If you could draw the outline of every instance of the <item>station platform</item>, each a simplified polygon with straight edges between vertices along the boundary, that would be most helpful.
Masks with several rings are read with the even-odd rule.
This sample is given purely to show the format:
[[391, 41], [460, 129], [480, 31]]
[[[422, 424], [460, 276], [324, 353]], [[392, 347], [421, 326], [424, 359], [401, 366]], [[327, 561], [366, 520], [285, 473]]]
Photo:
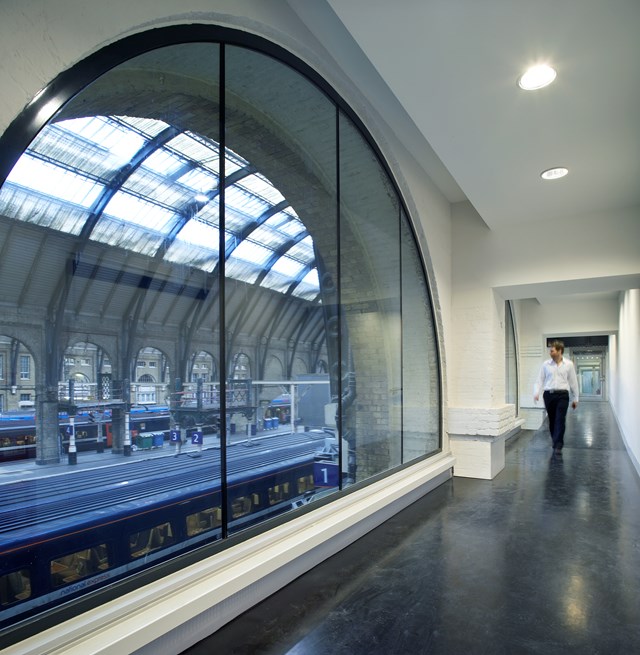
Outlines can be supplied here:
[[[165, 441], [163, 447], [156, 448], [132, 450], [130, 455], [115, 454], [107, 447], [101, 454], [94, 451], [78, 452], [76, 458], [76, 464], [69, 464], [68, 455], [64, 454], [58, 463], [39, 465], [32, 459], [0, 463], [0, 487], [5, 484], [48, 476], [70, 474], [80, 471], [105, 467], [120, 466], [151, 459], [171, 457], [175, 457], [177, 452], [176, 446], [169, 441]], [[259, 431], [254, 435], [249, 437], [244, 433], [235, 433], [227, 436], [227, 445], [245, 443], [249, 440], [258, 440], [291, 433], [291, 427], [287, 425], [282, 425], [270, 430]], [[218, 435], [205, 435], [202, 450], [215, 449], [220, 449], [220, 441]], [[181, 446], [179, 457], [188, 457], [197, 455], [200, 449], [189, 441]]]
[[563, 456], [553, 456], [546, 424], [536, 431], [525, 431], [508, 446], [506, 468], [492, 481], [455, 477], [373, 531], [190, 649], [182, 655], [207, 655], [211, 653], [277, 655], [459, 655], [528, 653], [550, 655], [640, 652], [640, 479], [628, 456], [608, 403], [583, 401], [576, 412], [569, 411]]

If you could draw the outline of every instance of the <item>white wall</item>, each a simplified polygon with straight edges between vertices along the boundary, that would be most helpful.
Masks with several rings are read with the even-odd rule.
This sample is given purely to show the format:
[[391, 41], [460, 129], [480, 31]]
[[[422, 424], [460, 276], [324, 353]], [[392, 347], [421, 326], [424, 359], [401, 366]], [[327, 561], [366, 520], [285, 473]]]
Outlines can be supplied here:
[[529, 407], [532, 403], [533, 385], [537, 377], [540, 365], [549, 356], [544, 342], [548, 336], [567, 336], [587, 334], [609, 335], [617, 333], [619, 308], [617, 299], [583, 300], [576, 297], [550, 300], [541, 304], [535, 299], [514, 301], [519, 341], [520, 361], [520, 376], [521, 404]]
[[524, 428], [537, 430], [543, 418], [543, 405], [541, 401], [535, 402], [533, 398], [534, 388], [542, 361], [548, 358], [548, 351], [545, 345], [547, 336], [567, 336], [588, 334], [615, 335], [618, 328], [618, 301], [607, 297], [594, 300], [581, 300], [579, 296], [545, 300], [542, 305], [537, 299], [517, 300], [513, 302], [519, 349], [520, 414], [526, 421]]
[[613, 334], [618, 328], [618, 304], [610, 298], [582, 300], [580, 293], [599, 291], [608, 292], [636, 285], [640, 268], [640, 207], [619, 210], [605, 215], [594, 213], [558, 223], [554, 221], [520, 225], [490, 230], [468, 201], [452, 205], [452, 301], [451, 332], [446, 342], [448, 347], [449, 417], [465, 412], [471, 417], [467, 429], [472, 431], [471, 420], [475, 415], [474, 408], [499, 408], [504, 401], [504, 333], [503, 300], [520, 299], [515, 308], [520, 357], [521, 416], [526, 420], [525, 427], [536, 429], [542, 418], [541, 410], [533, 404], [532, 386], [545, 354], [544, 337], [551, 334]]
[[583, 299], [579, 296], [550, 298], [542, 300], [542, 304], [538, 305], [543, 328], [543, 334], [547, 336], [561, 333], [566, 336], [585, 334], [610, 334], [618, 330], [618, 302], [616, 298], [603, 298]]
[[620, 294], [619, 317], [619, 333], [610, 347], [610, 400], [626, 445], [636, 468], [640, 475], [640, 289], [633, 289]]
[[[454, 280], [457, 291], [463, 291], [467, 284], [477, 285], [484, 282], [489, 287], [514, 291], [520, 286], [533, 285], [541, 292], [546, 284], [555, 291], [561, 288], [555, 283], [563, 282], [590, 281], [590, 291], [600, 290], [595, 280], [638, 275], [640, 271], [640, 207], [624, 209], [604, 215], [598, 214], [585, 215], [560, 222], [551, 221], [490, 230], [470, 204], [466, 202], [454, 205], [452, 212], [454, 223]], [[574, 284], [574, 293], [580, 285]], [[513, 297], [534, 297], [530, 296], [508, 296]]]
[[[473, 403], [473, 386], [479, 406], [501, 402], [500, 378], [504, 368], [495, 362], [503, 333], [500, 302], [488, 293], [494, 288], [500, 297], [528, 299], [541, 294], [573, 293], [589, 287], [606, 290], [608, 281], [621, 282], [638, 275], [640, 268], [640, 208], [621, 210], [606, 217], [594, 214], [558, 224], [529, 224], [494, 230], [489, 230], [469, 202], [455, 204], [452, 209], [453, 241], [452, 299], [454, 344], [449, 359], [450, 399], [453, 405]], [[583, 301], [576, 295], [569, 298], [547, 299], [541, 304], [523, 302], [517, 321], [521, 352], [540, 361], [544, 335], [554, 333], [575, 334], [616, 332], [618, 320], [616, 303], [611, 300]], [[475, 369], [484, 376], [484, 385], [469, 384]], [[520, 386], [527, 394], [528, 382], [526, 369]], [[593, 279], [600, 277], [601, 287]]]
[[546, 357], [546, 350], [544, 346], [545, 323], [541, 307], [535, 299], [513, 301], [519, 350], [519, 375], [520, 403], [521, 407], [535, 407], [533, 396], [533, 386], [539, 372], [541, 363]]

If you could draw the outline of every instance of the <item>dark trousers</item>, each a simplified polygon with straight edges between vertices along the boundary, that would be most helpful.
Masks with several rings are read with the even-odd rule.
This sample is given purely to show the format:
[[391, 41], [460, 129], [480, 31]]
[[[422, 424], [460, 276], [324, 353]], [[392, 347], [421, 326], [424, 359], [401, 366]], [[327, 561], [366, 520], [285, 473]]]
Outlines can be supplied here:
[[543, 397], [549, 421], [549, 429], [554, 448], [562, 449], [565, 430], [566, 416], [569, 404], [569, 392], [555, 392], [545, 391]]

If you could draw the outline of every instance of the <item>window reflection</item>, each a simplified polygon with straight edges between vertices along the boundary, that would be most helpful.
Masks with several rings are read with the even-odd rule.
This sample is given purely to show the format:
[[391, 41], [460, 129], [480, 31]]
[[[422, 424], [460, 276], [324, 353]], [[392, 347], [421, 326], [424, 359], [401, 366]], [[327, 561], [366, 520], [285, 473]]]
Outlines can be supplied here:
[[514, 405], [516, 417], [518, 415], [519, 409], [518, 386], [518, 376], [517, 353], [515, 327], [513, 317], [513, 309], [511, 301], [505, 301], [505, 402]]
[[341, 369], [343, 392], [342, 421], [341, 432], [355, 454], [357, 465], [356, 481], [387, 470], [402, 463], [401, 422], [401, 306], [400, 211], [399, 200], [373, 151], [354, 124], [342, 114], [340, 120], [340, 217], [341, 272], [340, 281], [341, 307], [343, 320], [341, 336]]
[[51, 582], [53, 587], [56, 587], [73, 583], [92, 575], [95, 575], [109, 568], [109, 561], [106, 543], [102, 543], [52, 560], [50, 564]]
[[186, 519], [187, 527], [187, 534], [189, 537], [220, 527], [222, 519], [221, 507], [212, 507], [195, 513], [187, 515]]
[[170, 522], [166, 522], [147, 529], [132, 534], [129, 538], [129, 549], [132, 558], [136, 558], [141, 557], [159, 549], [169, 547], [173, 542], [173, 530]]
[[21, 569], [16, 571], [4, 574], [0, 576], [0, 606], [6, 606], [11, 605], [19, 601], [28, 599], [31, 595], [31, 579], [29, 569]]

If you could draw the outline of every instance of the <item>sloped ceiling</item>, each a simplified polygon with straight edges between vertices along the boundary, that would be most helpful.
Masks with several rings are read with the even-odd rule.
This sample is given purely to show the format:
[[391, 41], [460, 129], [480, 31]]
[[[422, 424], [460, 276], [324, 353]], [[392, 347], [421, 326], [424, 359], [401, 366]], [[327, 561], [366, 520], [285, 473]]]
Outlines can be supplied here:
[[[393, 3], [384, 0], [324, 0], [311, 5], [303, 0], [289, 0], [289, 4], [321, 42], [325, 43], [340, 63], [351, 61], [351, 76], [361, 80], [376, 74], [397, 100], [397, 110], [405, 111], [424, 140], [404, 138], [412, 152], [451, 203], [469, 201], [491, 230], [547, 221], [577, 221], [586, 214], [603, 215], [630, 208], [640, 213], [640, 2], [636, 0], [569, 0], [560, 3], [550, 0], [405, 0]], [[579, 279], [576, 286], [504, 289], [507, 297], [541, 297], [575, 293], [608, 293], [611, 297], [637, 283], [638, 276], [626, 276], [617, 287], [610, 279], [592, 283]], [[524, 92], [517, 85], [517, 79], [529, 65], [542, 62], [552, 63], [558, 74], [554, 83], [543, 90]], [[542, 171], [555, 166], [567, 166], [569, 175], [547, 183], [539, 177]], [[367, 61], [375, 72], [367, 71]]]

